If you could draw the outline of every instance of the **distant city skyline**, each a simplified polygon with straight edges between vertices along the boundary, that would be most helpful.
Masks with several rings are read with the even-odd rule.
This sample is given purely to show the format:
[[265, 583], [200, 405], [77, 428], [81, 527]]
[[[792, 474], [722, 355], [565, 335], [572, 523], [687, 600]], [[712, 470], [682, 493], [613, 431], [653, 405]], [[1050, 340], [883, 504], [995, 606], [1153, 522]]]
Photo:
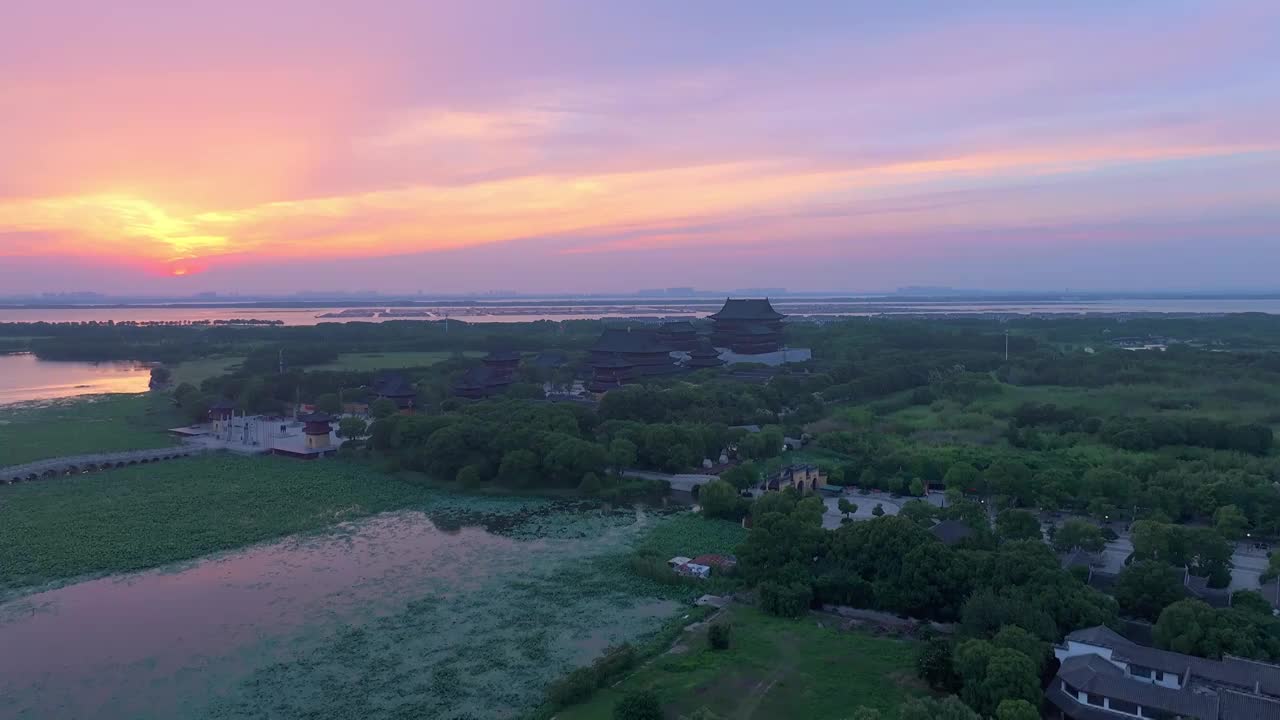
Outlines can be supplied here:
[[370, 3], [228, 2], [186, 6], [152, 0], [115, 5], [79, 0], [51, 0], [12, 8], [0, 30], [0, 295], [70, 291], [147, 295], [377, 290], [389, 294], [634, 292], [644, 287], [775, 288], [883, 292], [910, 285], [1051, 292], [1266, 289], [1280, 284], [1280, 4], [1271, 0], [934, 3], [605, 2], [582, 0]]

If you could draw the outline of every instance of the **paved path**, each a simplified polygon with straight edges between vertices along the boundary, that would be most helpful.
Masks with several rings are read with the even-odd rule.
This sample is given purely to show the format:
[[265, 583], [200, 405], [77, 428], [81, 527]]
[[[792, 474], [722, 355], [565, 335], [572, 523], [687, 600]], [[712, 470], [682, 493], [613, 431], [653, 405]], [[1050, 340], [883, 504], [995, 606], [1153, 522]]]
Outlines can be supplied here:
[[623, 470], [624, 477], [628, 477], [655, 480], [663, 480], [669, 483], [672, 490], [678, 490], [686, 492], [692, 492], [694, 488], [718, 479], [718, 476], [703, 474], [673, 474], [631, 469]]
[[183, 445], [173, 447], [110, 453], [103, 453], [53, 458], [26, 464], [0, 468], [0, 482], [5, 484], [113, 468], [161, 461], [194, 455], [207, 451], [202, 448]]

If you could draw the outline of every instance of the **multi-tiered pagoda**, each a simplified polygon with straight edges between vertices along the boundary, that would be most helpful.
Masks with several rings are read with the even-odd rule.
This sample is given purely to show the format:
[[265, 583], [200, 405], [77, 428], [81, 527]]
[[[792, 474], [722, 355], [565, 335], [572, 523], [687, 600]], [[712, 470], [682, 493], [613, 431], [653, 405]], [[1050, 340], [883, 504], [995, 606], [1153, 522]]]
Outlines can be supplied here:
[[774, 310], [769, 300], [765, 299], [727, 299], [721, 310], [709, 317], [714, 323], [711, 338], [713, 346], [728, 349], [736, 355], [759, 355], [775, 352], [783, 348], [784, 342], [782, 321], [786, 316]]
[[590, 364], [593, 369], [593, 378], [589, 386], [594, 392], [600, 392], [627, 382], [637, 381], [646, 377], [664, 375], [680, 371], [671, 354], [674, 349], [661, 340], [657, 332], [651, 329], [634, 329], [629, 327], [620, 329], [606, 329], [591, 349]]
[[456, 395], [470, 399], [479, 399], [502, 393], [514, 382], [516, 372], [521, 360], [520, 353], [513, 351], [493, 351], [482, 359], [482, 366], [468, 369], [456, 383], [454, 389]]
[[700, 338], [696, 329], [690, 321], [686, 320], [665, 321], [659, 330], [659, 339], [665, 344], [675, 350], [684, 351], [690, 351], [699, 345]]
[[699, 344], [689, 352], [689, 357], [685, 363], [686, 367], [693, 370], [722, 367], [726, 362], [720, 358], [720, 353], [706, 340], [701, 340]]
[[376, 377], [373, 388], [373, 392], [377, 399], [384, 399], [389, 400], [395, 404], [399, 412], [403, 414], [413, 414], [416, 403], [416, 391], [412, 385], [403, 375], [393, 372], [385, 372]]

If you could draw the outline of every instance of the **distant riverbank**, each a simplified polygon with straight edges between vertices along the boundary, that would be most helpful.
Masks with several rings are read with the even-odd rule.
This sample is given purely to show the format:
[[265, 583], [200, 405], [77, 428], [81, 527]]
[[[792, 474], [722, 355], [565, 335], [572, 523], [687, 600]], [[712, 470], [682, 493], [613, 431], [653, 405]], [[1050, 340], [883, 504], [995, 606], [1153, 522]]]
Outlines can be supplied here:
[[[461, 320], [469, 322], [523, 322], [625, 318], [702, 317], [717, 311], [724, 301], [720, 298], [588, 299], [401, 301], [198, 303], [174, 303], [151, 305], [52, 305], [0, 306], [0, 323], [140, 322], [145, 323], [225, 323], [237, 320], [257, 320], [295, 326], [334, 322], [380, 322], [394, 320]], [[809, 317], [898, 315], [909, 316], [1091, 315], [1096, 314], [1163, 315], [1225, 314], [1250, 312], [1280, 314], [1280, 296], [1250, 296], [1140, 297], [1071, 296], [1025, 296], [944, 298], [892, 296], [884, 297], [782, 297], [771, 300], [776, 309], [797, 318]]]

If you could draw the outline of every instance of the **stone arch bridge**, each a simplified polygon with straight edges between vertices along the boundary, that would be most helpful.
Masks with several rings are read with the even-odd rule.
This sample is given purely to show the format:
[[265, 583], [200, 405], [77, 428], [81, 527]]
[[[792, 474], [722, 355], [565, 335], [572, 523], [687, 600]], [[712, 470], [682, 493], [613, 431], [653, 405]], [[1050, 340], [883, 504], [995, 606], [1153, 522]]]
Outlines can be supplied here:
[[26, 464], [0, 468], [0, 483], [6, 484], [50, 478], [162, 461], [191, 456], [207, 452], [203, 447], [178, 446], [166, 448], [109, 453], [103, 453], [53, 458]]

